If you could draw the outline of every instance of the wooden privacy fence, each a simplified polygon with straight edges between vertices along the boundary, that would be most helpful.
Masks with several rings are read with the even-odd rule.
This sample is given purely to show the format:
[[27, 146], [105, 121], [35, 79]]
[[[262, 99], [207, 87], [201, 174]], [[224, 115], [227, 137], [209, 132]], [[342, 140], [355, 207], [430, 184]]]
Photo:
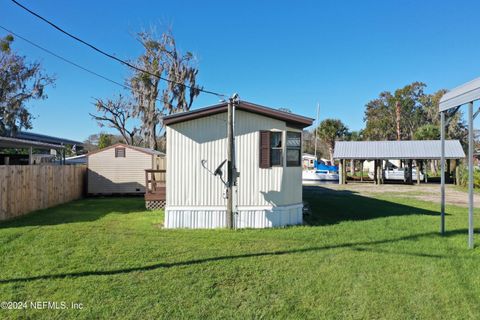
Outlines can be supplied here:
[[0, 165], [0, 221], [24, 215], [33, 211], [50, 207], [77, 199], [83, 196], [85, 185], [86, 165], [40, 165], [10, 166]]

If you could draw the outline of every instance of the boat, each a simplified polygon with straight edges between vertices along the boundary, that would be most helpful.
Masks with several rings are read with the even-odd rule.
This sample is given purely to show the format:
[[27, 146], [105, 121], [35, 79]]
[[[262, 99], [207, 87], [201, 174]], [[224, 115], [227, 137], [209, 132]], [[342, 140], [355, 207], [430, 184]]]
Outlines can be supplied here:
[[302, 171], [302, 181], [339, 181], [338, 167], [334, 166], [327, 165], [316, 160], [314, 160], [314, 164], [313, 168], [308, 168]]
[[[318, 161], [317, 154], [317, 133], [315, 129], [315, 155], [307, 154], [303, 154], [302, 159], [304, 169], [302, 172], [302, 179], [303, 183], [323, 181], [339, 181], [338, 167], [330, 164], [326, 164], [326, 161]], [[317, 121], [319, 121], [319, 109], [320, 107], [318, 103], [317, 108]]]

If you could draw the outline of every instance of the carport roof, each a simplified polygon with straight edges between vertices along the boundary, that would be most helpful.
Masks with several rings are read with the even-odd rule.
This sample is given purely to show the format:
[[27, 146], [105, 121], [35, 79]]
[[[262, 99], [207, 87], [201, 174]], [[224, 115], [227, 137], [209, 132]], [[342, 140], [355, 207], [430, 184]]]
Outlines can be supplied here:
[[461, 85], [455, 88], [444, 94], [440, 100], [439, 107], [440, 112], [463, 105], [472, 101], [480, 100], [480, 77], [471, 81]]
[[[387, 159], [397, 159], [401, 160], [408, 159], [429, 160], [441, 158], [441, 140], [412, 140], [410, 141], [339, 141], [335, 143], [334, 156], [335, 159], [357, 159], [364, 160]], [[446, 159], [456, 159], [465, 158], [465, 154], [459, 140], [445, 140], [445, 155]]]
[[34, 141], [30, 140], [7, 137], [0, 136], [0, 148], [29, 148], [31, 147], [41, 149], [64, 149], [64, 146], [56, 144], [47, 143], [38, 141]]

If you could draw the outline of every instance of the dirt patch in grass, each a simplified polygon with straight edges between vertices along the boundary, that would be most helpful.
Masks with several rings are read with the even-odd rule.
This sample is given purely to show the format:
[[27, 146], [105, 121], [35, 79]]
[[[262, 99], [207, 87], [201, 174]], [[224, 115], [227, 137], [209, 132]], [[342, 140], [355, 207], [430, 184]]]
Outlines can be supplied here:
[[[385, 195], [390, 195], [400, 197], [411, 198], [419, 200], [434, 202], [440, 204], [440, 184], [430, 184], [412, 185], [394, 184], [374, 185], [371, 183], [350, 183], [346, 185], [336, 185], [332, 184], [322, 185], [325, 191], [332, 190], [339, 191], [343, 190], [357, 193], [364, 196], [374, 197], [380, 194]], [[465, 191], [453, 185], [446, 185], [446, 203], [464, 207], [468, 207], [468, 193]], [[476, 208], [480, 207], [480, 194], [476, 193], [474, 196], [474, 202]]]

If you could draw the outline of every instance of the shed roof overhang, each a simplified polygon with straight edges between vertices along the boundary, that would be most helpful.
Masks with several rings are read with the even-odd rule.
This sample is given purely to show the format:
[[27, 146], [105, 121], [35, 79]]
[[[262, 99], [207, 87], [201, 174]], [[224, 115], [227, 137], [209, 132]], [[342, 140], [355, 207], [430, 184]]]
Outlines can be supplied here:
[[[241, 110], [249, 112], [284, 121], [286, 122], [288, 126], [299, 128], [304, 128], [312, 125], [314, 119], [267, 107], [244, 101], [240, 101], [236, 108], [237, 110]], [[200, 118], [220, 113], [227, 112], [228, 105], [226, 101], [215, 105], [190, 111], [175, 114], [164, 117], [164, 124], [169, 125], [177, 123]]]
[[160, 156], [165, 156], [166, 154], [162, 152], [156, 150], [129, 145], [122, 143], [117, 143], [110, 146], [87, 153], [86, 156], [90, 156], [110, 149], [120, 147], [132, 149], [146, 154]]
[[439, 111], [442, 112], [462, 105], [480, 99], [480, 78], [478, 78], [473, 80], [455, 88], [444, 94], [440, 101], [439, 106]]
[[64, 146], [60, 145], [47, 143], [36, 141], [7, 137], [0, 136], [0, 148], [28, 148], [32, 147], [32, 148], [49, 150], [51, 149], [60, 150], [65, 148]]
[[[410, 141], [339, 141], [335, 143], [334, 155], [334, 159], [374, 160], [434, 160], [441, 159], [441, 140], [412, 140]], [[449, 140], [445, 142], [445, 153], [446, 159], [458, 159], [465, 158], [465, 154], [459, 140]]]

